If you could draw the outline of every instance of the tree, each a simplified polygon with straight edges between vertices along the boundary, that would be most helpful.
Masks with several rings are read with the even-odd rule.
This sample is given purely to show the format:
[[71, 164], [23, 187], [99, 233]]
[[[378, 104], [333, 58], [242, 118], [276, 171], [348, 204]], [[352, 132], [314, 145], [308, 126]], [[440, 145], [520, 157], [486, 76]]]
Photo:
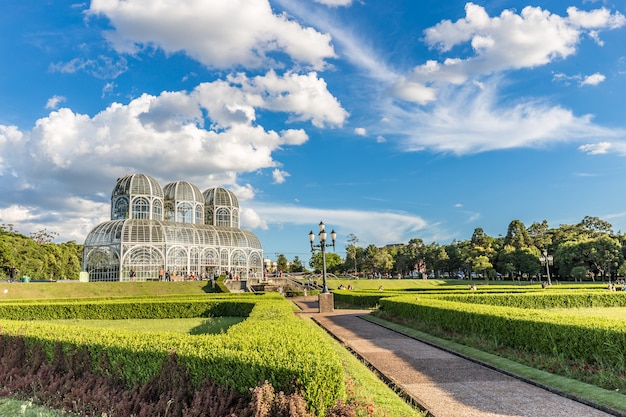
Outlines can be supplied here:
[[532, 241], [523, 223], [519, 220], [513, 220], [509, 225], [507, 232], [507, 234], [504, 239], [504, 244], [512, 246], [516, 249], [526, 248], [532, 246]]
[[347, 241], [349, 244], [346, 248], [347, 257], [349, 257], [353, 259], [354, 263], [354, 271], [358, 276], [357, 259], [357, 244], [359, 240], [355, 235], [351, 233], [347, 237]]
[[541, 250], [547, 250], [552, 243], [552, 236], [549, 232], [548, 223], [545, 219], [541, 223], [535, 222], [530, 226], [527, 231], [533, 245]]
[[277, 262], [277, 270], [280, 272], [284, 272], [288, 271], [288, 261], [285, 255], [281, 253], [281, 254], [278, 255]]
[[[342, 263], [342, 259], [338, 254], [334, 253], [325, 252], [326, 266], [327, 271], [331, 270]], [[323, 264], [323, 260], [321, 250], [312, 255], [309, 265], [318, 273], [322, 272]]]
[[493, 267], [491, 263], [490, 264], [489, 259], [486, 255], [481, 255], [476, 257], [473, 261], [473, 269], [475, 270], [483, 273], [483, 276], [487, 277], [487, 271]]
[[304, 267], [301, 260], [296, 255], [290, 265], [289, 271], [293, 273], [303, 272], [304, 271]]

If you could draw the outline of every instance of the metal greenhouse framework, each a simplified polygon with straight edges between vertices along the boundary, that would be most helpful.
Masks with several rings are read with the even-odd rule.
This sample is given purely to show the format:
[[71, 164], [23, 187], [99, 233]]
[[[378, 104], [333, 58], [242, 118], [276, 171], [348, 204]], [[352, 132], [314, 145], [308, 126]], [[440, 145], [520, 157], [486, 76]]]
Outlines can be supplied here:
[[211, 188], [202, 193], [195, 185], [182, 181], [171, 183], [162, 188], [154, 178], [143, 174], [131, 174], [118, 179], [111, 196], [111, 220], [98, 225], [90, 232], [85, 241], [83, 259], [83, 270], [89, 273], [89, 281], [142, 281], [164, 279], [180, 280], [192, 277], [215, 277], [221, 274], [229, 274], [235, 279], [260, 278], [263, 272], [263, 254], [261, 242], [253, 233], [239, 228], [239, 202], [231, 191], [221, 188]]

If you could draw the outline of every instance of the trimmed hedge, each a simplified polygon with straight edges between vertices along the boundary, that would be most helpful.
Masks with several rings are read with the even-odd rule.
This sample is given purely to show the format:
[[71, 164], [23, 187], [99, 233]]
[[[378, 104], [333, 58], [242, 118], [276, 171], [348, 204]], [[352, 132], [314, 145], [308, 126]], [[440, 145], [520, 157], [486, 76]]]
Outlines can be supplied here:
[[536, 292], [520, 294], [490, 294], [472, 293], [461, 295], [456, 294], [452, 295], [441, 295], [433, 297], [453, 301], [476, 304], [485, 304], [530, 309], [569, 308], [612, 307], [626, 307], [626, 293], [620, 292], [612, 292], [605, 290], [582, 291], [570, 290], [559, 292]]
[[131, 318], [140, 319], [182, 318], [227, 316], [240, 317], [248, 317], [255, 305], [253, 300], [248, 301], [244, 299], [215, 299], [204, 297], [200, 299], [173, 300], [153, 299], [144, 299], [91, 302], [80, 301], [68, 302], [6, 303], [0, 304], [0, 317], [15, 320], [47, 320], [70, 319], [105, 319], [110, 320]]
[[[231, 297], [232, 301], [206, 300], [207, 296], [199, 300], [164, 302], [165, 301], [83, 303], [15, 304], [12, 312], [9, 305], [2, 304], [2, 314], [8, 313], [13, 317], [30, 317], [36, 312], [49, 318], [165, 318], [194, 317], [194, 314], [219, 313], [231, 315], [235, 312], [249, 313], [247, 320], [230, 327], [225, 334], [195, 336], [166, 332], [136, 332], [131, 331], [84, 328], [40, 321], [0, 320], [0, 337], [23, 337], [27, 346], [41, 345], [51, 358], [58, 342], [67, 350], [87, 345], [94, 370], [101, 370], [98, 361], [105, 353], [113, 367], [129, 385], [145, 382], [158, 373], [162, 363], [171, 352], [176, 352], [180, 362], [188, 368], [195, 382], [208, 379], [226, 387], [230, 387], [244, 393], [266, 380], [278, 389], [290, 394], [297, 388], [312, 409], [321, 415], [326, 407], [346, 397], [342, 366], [321, 330], [310, 321], [304, 321], [295, 316], [290, 303], [277, 296]], [[30, 313], [21, 313], [22, 308]]]
[[543, 353], [549, 352], [574, 360], [582, 360], [595, 363], [601, 362], [625, 368], [626, 358], [623, 354], [626, 350], [626, 320], [621, 321], [598, 318], [585, 318], [552, 313], [542, 310], [456, 302], [426, 297], [401, 296], [380, 300], [380, 310], [401, 318], [432, 323], [445, 330], [465, 334], [475, 334], [491, 340], [498, 344], [532, 352]]

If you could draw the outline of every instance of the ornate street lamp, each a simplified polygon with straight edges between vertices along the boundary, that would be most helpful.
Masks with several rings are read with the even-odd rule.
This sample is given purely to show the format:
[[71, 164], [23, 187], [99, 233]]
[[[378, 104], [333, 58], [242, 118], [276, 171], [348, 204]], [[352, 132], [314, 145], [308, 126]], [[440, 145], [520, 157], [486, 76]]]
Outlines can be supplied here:
[[315, 253], [316, 248], [320, 250], [322, 257], [322, 270], [323, 288], [322, 293], [326, 294], [330, 293], [327, 286], [326, 269], [326, 261], [325, 257], [326, 247], [330, 247], [335, 248], [336, 234], [333, 228], [330, 234], [331, 239], [332, 243], [327, 243], [327, 234], [324, 223], [321, 221], [319, 224], [319, 235], [318, 233], [319, 244], [314, 244], [315, 238], [315, 234], [311, 230], [308, 236], [310, 241], [311, 247], [311, 252]]
[[547, 275], [548, 285], [551, 285], [550, 273], [549, 266], [554, 264], [553, 263], [553, 257], [552, 255], [548, 255], [547, 250], [543, 250], [543, 254], [539, 259], [540, 261], [542, 266], [546, 266]]

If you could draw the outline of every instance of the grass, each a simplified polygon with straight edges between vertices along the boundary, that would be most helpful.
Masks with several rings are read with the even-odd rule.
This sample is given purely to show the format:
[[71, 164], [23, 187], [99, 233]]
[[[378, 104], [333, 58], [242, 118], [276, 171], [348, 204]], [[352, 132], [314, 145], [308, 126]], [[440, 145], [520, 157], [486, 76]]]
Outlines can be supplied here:
[[13, 417], [64, 417], [73, 416], [73, 414], [63, 412], [49, 409], [35, 405], [32, 401], [23, 401], [11, 399], [6, 399], [0, 398], [0, 416]]
[[59, 281], [55, 282], [32, 282], [28, 283], [16, 282], [11, 283], [5, 282], [0, 282], [0, 300], [37, 299], [87, 298], [92, 297], [112, 298], [125, 297], [188, 295], [199, 295], [206, 294], [211, 287], [211, 283], [206, 281], [164, 282], [153, 281], [145, 282], [91, 282], [67, 281]]

